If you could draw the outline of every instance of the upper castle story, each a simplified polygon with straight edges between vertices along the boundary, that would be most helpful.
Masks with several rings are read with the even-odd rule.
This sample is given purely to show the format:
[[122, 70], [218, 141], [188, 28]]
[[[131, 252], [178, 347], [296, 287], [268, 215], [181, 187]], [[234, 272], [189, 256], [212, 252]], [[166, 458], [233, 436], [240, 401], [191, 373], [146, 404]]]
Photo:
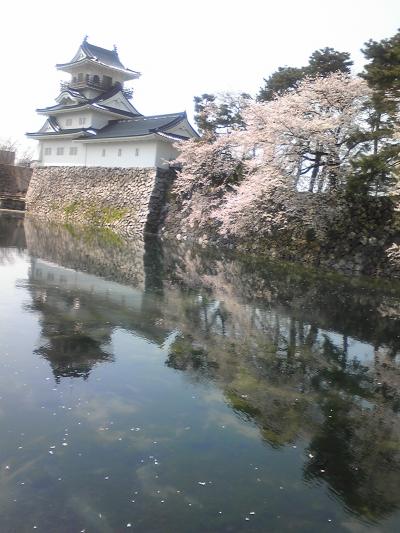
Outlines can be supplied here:
[[[124, 82], [139, 78], [141, 73], [127, 68], [122, 64], [115, 46], [113, 50], [108, 50], [91, 44], [87, 42], [87, 38], [85, 38], [73, 58], [68, 62], [55, 65], [58, 70], [69, 73], [71, 75], [69, 82], [61, 82], [61, 90], [75, 90], [80, 92], [84, 96], [89, 99], [94, 98], [114, 87], [123, 89]], [[124, 91], [125, 96], [129, 98], [133, 95], [131, 90]]]

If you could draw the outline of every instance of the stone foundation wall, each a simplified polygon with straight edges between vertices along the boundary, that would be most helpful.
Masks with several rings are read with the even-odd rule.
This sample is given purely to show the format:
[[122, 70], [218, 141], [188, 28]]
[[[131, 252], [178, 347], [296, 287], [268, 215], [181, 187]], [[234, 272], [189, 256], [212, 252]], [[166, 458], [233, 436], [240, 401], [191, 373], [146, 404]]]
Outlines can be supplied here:
[[104, 227], [128, 236], [142, 236], [146, 233], [157, 233], [165, 202], [166, 192], [173, 178], [173, 171], [154, 168], [114, 168], [92, 167], [35, 167], [27, 196], [27, 211], [41, 218], [58, 222], [79, 225], [88, 225]]
[[28, 189], [33, 170], [28, 167], [12, 166], [14, 165], [0, 163], [0, 195], [17, 196], [24, 196]]
[[[205, 214], [201, 225], [191, 225], [188, 208], [184, 209], [180, 198], [172, 186], [170, 193], [170, 203], [161, 231], [162, 238], [166, 241], [179, 241], [204, 246], [211, 245], [220, 249], [235, 250], [242, 253], [296, 262], [330, 270], [335, 270], [348, 275], [361, 275], [400, 278], [400, 216], [399, 199], [394, 197], [366, 197], [356, 202], [344, 197], [331, 197], [325, 194], [317, 195], [298, 193], [303, 209], [292, 212], [290, 202], [285, 206], [275, 203], [272, 198], [269, 203], [265, 202], [265, 211], [273, 222], [266, 223], [260, 222], [259, 227], [249, 228], [247, 234], [240, 237], [220, 234], [217, 221]], [[281, 213], [286, 208], [284, 223], [274, 223], [275, 212]], [[190, 199], [190, 209], [196, 206], [196, 195]]]

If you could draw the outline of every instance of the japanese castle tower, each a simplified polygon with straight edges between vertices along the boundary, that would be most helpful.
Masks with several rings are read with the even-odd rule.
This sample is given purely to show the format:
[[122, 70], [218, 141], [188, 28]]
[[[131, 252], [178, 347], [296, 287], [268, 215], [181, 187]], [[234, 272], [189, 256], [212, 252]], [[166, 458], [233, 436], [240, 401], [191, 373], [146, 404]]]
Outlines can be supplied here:
[[61, 83], [61, 91], [56, 100], [57, 104], [43, 109], [37, 109], [37, 113], [48, 117], [40, 130], [34, 133], [28, 133], [27, 137], [39, 140], [39, 166], [94, 166], [117, 167], [168, 167], [169, 163], [177, 157], [175, 143], [199, 136], [189, 123], [185, 112], [152, 116], [144, 116], [131, 104], [132, 90], [124, 88], [125, 82], [139, 78], [140, 73], [127, 68], [121, 63], [116, 48], [109, 50], [89, 44], [85, 38], [71, 62], [56, 65], [57, 69], [70, 74], [70, 81]]

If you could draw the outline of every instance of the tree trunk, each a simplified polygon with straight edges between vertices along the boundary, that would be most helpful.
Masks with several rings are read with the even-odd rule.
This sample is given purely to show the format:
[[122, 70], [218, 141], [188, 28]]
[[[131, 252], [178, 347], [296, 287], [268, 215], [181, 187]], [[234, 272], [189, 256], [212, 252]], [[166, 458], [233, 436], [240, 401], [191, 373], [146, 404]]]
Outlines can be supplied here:
[[318, 193], [320, 193], [323, 191], [325, 184], [326, 179], [326, 175], [325, 168], [324, 168], [320, 175], [318, 179], [317, 190]]
[[322, 157], [322, 153], [320, 152], [316, 152], [315, 157], [314, 167], [312, 171], [312, 174], [310, 179], [309, 188], [309, 192], [313, 192], [315, 184], [318, 174]]
[[296, 178], [295, 176], [294, 185], [295, 189], [297, 189], [298, 183], [301, 175], [302, 165], [303, 161], [301, 157], [300, 157], [298, 162], [297, 169]]

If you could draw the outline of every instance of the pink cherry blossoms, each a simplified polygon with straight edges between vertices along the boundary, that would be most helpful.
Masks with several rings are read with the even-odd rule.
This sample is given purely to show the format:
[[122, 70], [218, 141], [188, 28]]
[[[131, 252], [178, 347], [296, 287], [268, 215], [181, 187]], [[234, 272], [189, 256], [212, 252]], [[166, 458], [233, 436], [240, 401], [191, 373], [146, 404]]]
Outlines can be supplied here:
[[[361, 139], [365, 124], [365, 104], [371, 93], [365, 81], [338, 72], [323, 78], [306, 79], [299, 83], [299, 87], [270, 102], [264, 103], [251, 101], [242, 112], [246, 127], [245, 131], [233, 131], [215, 138], [188, 142], [179, 146], [181, 154], [177, 161], [183, 166], [174, 189], [181, 197], [191, 225], [201, 225], [212, 219], [218, 221], [222, 234], [240, 234], [254, 227], [285, 227], [285, 221], [300, 210], [302, 217], [306, 216], [301, 201], [300, 191], [318, 192], [339, 190], [351, 168], [351, 160], [366, 148]], [[269, 201], [274, 204], [274, 209], [265, 209]]]

